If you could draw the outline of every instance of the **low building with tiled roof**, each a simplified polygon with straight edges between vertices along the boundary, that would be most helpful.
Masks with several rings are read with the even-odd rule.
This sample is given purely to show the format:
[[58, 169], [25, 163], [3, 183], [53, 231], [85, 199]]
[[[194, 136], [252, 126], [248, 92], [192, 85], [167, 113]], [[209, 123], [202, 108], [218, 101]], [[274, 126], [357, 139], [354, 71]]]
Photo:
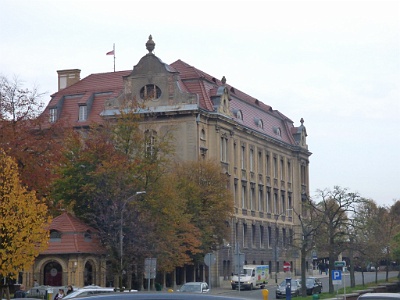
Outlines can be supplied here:
[[106, 269], [106, 252], [99, 239], [96, 229], [89, 226], [71, 214], [65, 212], [53, 219], [49, 227], [50, 237], [47, 249], [40, 253], [30, 271], [26, 272], [26, 282], [28, 286], [32, 286], [34, 279], [41, 285], [56, 286], [64, 286], [71, 285], [81, 287], [87, 285], [93, 284], [105, 286], [106, 282], [104, 269]]
[[[132, 70], [95, 74], [80, 79], [80, 69], [59, 71], [59, 90], [53, 94], [43, 116], [49, 119], [49, 125], [60, 121], [77, 129], [86, 127], [93, 123], [101, 123], [106, 118], [117, 118], [123, 101], [134, 100], [144, 104], [139, 113], [151, 117], [147, 119], [157, 131], [162, 131], [170, 124], [174, 124], [174, 140], [177, 159], [185, 160], [214, 159], [220, 162], [222, 172], [229, 177], [229, 186], [233, 193], [234, 217], [228, 222], [231, 229], [231, 239], [219, 248], [217, 265], [213, 267], [213, 286], [220, 284], [220, 280], [228, 279], [234, 270], [234, 250], [231, 245], [240, 245], [240, 251], [245, 254], [246, 263], [257, 264], [269, 264], [271, 275], [282, 274], [284, 262], [290, 262], [292, 271], [299, 272], [300, 268], [296, 252], [288, 250], [296, 232], [297, 218], [293, 218], [293, 211], [302, 214], [302, 204], [309, 194], [309, 179], [308, 170], [310, 153], [306, 142], [307, 134], [303, 119], [297, 117], [301, 124], [295, 126], [292, 120], [262, 101], [228, 84], [225, 77], [218, 79], [179, 59], [168, 65], [152, 53], [155, 45], [151, 36], [146, 44], [148, 53], [139, 60]], [[184, 273], [187, 281], [196, 279], [191, 277], [195, 272], [188, 266]]]

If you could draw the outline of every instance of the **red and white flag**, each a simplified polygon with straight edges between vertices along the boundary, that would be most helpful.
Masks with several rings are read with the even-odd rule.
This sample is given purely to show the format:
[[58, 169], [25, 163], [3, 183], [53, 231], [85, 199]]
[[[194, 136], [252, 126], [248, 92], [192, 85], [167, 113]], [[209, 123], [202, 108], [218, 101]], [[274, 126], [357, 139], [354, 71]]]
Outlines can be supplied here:
[[107, 51], [106, 55], [114, 55], [115, 53], [115, 51], [113, 50], [108, 52]]

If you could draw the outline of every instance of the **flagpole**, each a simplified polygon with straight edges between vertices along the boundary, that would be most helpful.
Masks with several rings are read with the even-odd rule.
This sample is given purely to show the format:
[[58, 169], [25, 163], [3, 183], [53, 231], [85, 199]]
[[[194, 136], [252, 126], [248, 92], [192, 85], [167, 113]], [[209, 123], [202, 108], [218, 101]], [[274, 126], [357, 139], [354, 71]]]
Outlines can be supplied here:
[[114, 73], [115, 71], [115, 42], [113, 45], [113, 50], [114, 56], [113, 54], [114, 58]]

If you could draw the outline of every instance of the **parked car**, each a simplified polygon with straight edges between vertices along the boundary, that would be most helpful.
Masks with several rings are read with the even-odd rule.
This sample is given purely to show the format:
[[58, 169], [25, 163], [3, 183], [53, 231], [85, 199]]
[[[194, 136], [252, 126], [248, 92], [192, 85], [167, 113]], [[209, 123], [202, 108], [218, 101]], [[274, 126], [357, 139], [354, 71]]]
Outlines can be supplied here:
[[184, 293], [159, 293], [150, 292], [146, 293], [139, 292], [135, 293], [116, 293], [104, 294], [92, 296], [84, 299], [87, 300], [134, 300], [188, 300], [186, 299], [195, 300], [244, 300], [247, 298], [238, 298], [237, 295], [233, 296], [228, 296], [214, 295], [210, 293], [190, 293], [192, 294]]
[[[376, 267], [371, 263], [370, 262], [367, 266], [367, 268], [366, 268], [368, 272], [375, 272], [376, 271]], [[379, 271], [379, 268], [378, 269]]]
[[[306, 279], [306, 285], [307, 295], [312, 295], [317, 293], [321, 293], [323, 288], [322, 283], [319, 278], [313, 277], [309, 277], [307, 278]], [[300, 279], [300, 283], [301, 285], [301, 281]]]
[[377, 300], [396, 299], [400, 299], [400, 293], [367, 293], [363, 294], [358, 297], [358, 300]]
[[[291, 293], [292, 297], [298, 296], [300, 295], [301, 287], [300, 280], [295, 279], [291, 279]], [[282, 298], [286, 298], [286, 280], [284, 280], [277, 286], [276, 293], [276, 297], [277, 299]]]
[[188, 282], [184, 284], [183, 284], [179, 290], [176, 291], [180, 292], [199, 293], [208, 293], [209, 291], [209, 287], [207, 283], [205, 282]]
[[112, 287], [103, 287], [92, 285], [89, 286], [87, 286], [75, 290], [71, 293], [63, 297], [63, 299], [72, 299], [76, 298], [89, 296], [99, 294], [108, 293], [112, 293], [116, 290]]

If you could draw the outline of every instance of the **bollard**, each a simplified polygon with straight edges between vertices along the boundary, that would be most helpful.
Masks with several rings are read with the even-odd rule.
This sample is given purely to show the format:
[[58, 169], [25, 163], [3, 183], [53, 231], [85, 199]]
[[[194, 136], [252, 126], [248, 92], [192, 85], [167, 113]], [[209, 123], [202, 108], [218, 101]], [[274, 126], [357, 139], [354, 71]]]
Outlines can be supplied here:
[[268, 300], [269, 290], [265, 289], [262, 290], [263, 300]]

